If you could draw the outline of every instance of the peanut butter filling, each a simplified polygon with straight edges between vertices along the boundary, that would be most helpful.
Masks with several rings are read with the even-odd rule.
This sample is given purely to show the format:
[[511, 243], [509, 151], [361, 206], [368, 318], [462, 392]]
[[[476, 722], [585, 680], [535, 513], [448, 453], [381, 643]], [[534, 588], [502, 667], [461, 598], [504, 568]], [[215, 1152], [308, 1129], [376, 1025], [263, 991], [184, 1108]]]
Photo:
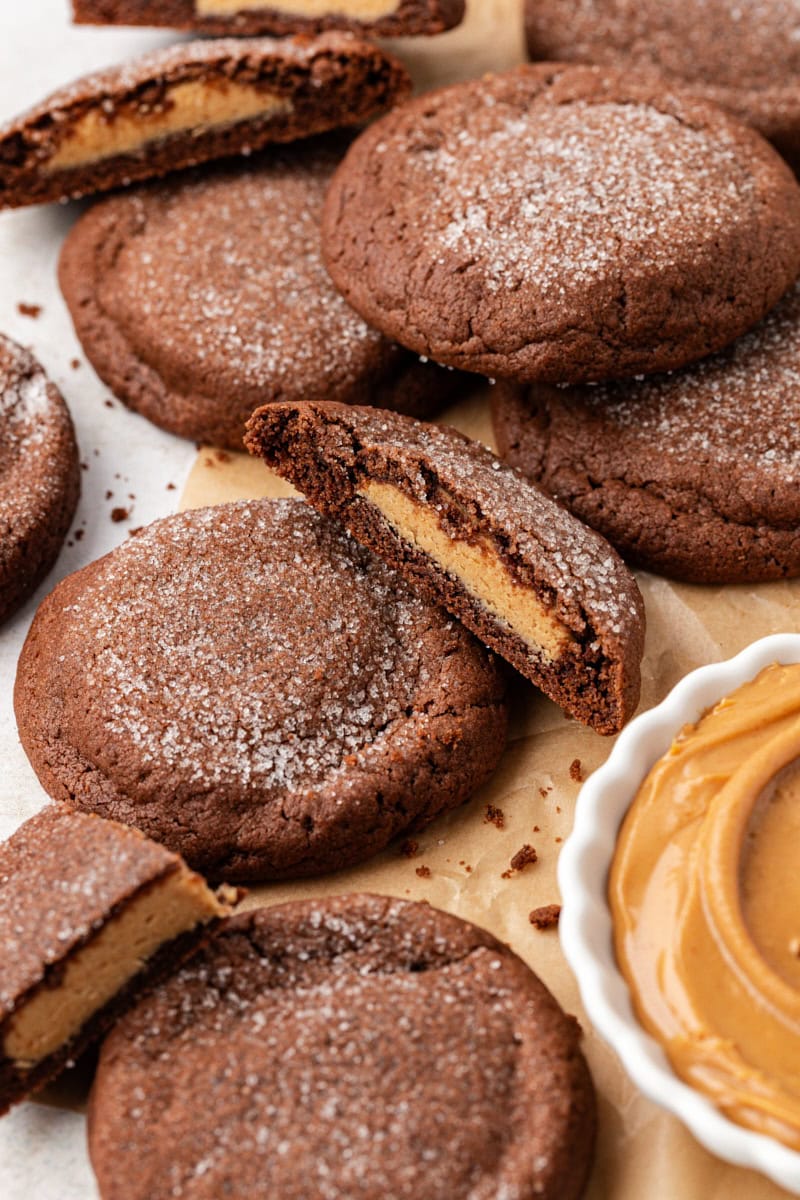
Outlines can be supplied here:
[[258, 117], [289, 113], [292, 109], [292, 102], [246, 84], [225, 79], [212, 82], [193, 81], [176, 84], [167, 88], [164, 102], [146, 109], [141, 107], [134, 111], [107, 112], [100, 106], [90, 109], [68, 129], [63, 141], [43, 168], [49, 172], [82, 166], [114, 156], [133, 152], [178, 133], [201, 133]]
[[195, 0], [195, 13], [200, 16], [231, 15], [240, 12], [271, 10], [283, 14], [316, 18], [326, 16], [345, 16], [367, 21], [379, 19], [397, 12], [400, 6], [401, 0], [269, 0]]
[[642, 1023], [663, 1045], [678, 1075], [711, 1097], [732, 1120], [800, 1149], [800, 754], [800, 665], [774, 665], [724, 699], [696, 725], [686, 728], [644, 781], [622, 828], [609, 883], [617, 956]]
[[551, 662], [560, 657], [573, 641], [573, 634], [536, 595], [532, 588], [523, 586], [510, 573], [489, 538], [481, 537], [469, 542], [450, 537], [442, 528], [433, 512], [392, 485], [383, 482], [369, 481], [358, 492], [377, 508], [402, 540], [422, 550], [441, 569], [459, 581], [470, 594], [478, 600], [492, 616], [509, 627], [546, 660]]
[[43, 986], [13, 1014], [6, 1029], [2, 1051], [4, 1057], [12, 1059], [19, 1068], [27, 1070], [62, 1047], [84, 1027], [90, 1019], [117, 995], [143, 967], [159, 948], [199, 925], [221, 916], [227, 911], [201, 877], [184, 866], [169, 874], [135, 898], [87, 944], [67, 959], [63, 974], [55, 987]]

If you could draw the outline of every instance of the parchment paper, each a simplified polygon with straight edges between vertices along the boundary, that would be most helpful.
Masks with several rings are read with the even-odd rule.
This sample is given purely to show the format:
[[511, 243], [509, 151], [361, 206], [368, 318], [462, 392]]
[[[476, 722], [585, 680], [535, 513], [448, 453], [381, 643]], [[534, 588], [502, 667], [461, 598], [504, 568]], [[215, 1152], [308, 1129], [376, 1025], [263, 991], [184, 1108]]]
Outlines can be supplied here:
[[[786, 1194], [753, 1174], [729, 1168], [702, 1151], [680, 1125], [639, 1096], [608, 1049], [594, 1035], [579, 1005], [576, 985], [561, 955], [556, 931], [536, 932], [527, 919], [532, 908], [559, 900], [554, 874], [561, 842], [569, 834], [578, 786], [569, 771], [576, 758], [585, 776], [605, 759], [613, 743], [576, 725], [522, 681], [515, 694], [512, 736], [496, 777], [468, 805], [434, 823], [418, 837], [419, 849], [415, 858], [404, 857], [396, 846], [358, 869], [316, 881], [254, 889], [245, 904], [275, 903], [296, 897], [363, 889], [423, 899], [482, 925], [512, 945], [584, 1025], [586, 1050], [600, 1097], [600, 1136], [589, 1200], [773, 1200]], [[761, 635], [800, 628], [800, 583], [724, 589], [675, 586], [653, 577], [640, 576], [649, 622], [642, 707], [651, 707], [691, 668], [732, 654]], [[23, 1106], [2, 1121], [0, 1195], [41, 1200], [85, 1200], [96, 1194], [85, 1157], [80, 1079], [69, 1078], [40, 1102]], [[523, 58], [520, 0], [471, 0], [466, 26], [440, 38], [400, 41], [392, 44], [411, 66], [419, 86], [425, 87], [512, 65]], [[204, 449], [199, 453], [180, 504], [183, 508], [243, 497], [287, 494], [291, 490], [256, 461]], [[66, 31], [58, 35], [82, 54], [101, 42], [108, 48], [99, 61], [111, 61], [134, 49], [134, 34], [117, 31]], [[491, 444], [485, 387], [442, 418]], [[537, 848], [539, 861], [511, 879], [501, 878], [515, 852], [526, 842]], [[42, 66], [40, 28], [30, 21], [30, 65]], [[31, 99], [48, 89], [20, 70], [14, 94], [27, 84]], [[37, 806], [45, 800], [29, 772], [25, 804]], [[503, 810], [504, 829], [484, 821], [489, 803]], [[167, 479], [177, 479], [173, 464], [154, 473], [160, 493]], [[117, 433], [122, 423], [136, 427], [140, 419], [116, 411]], [[55, 63], [46, 75], [48, 87], [58, 82]], [[46, 0], [56, 23], [66, 19]], [[63, 348], [70, 335], [59, 330], [58, 345]], [[154, 438], [165, 438], [141, 421]]]
[[[536, 931], [527, 918], [533, 908], [559, 901], [555, 869], [561, 845], [570, 832], [579, 785], [569, 771], [577, 758], [584, 778], [604, 761], [614, 744], [572, 721], [521, 679], [514, 694], [511, 739], [496, 775], [468, 804], [432, 824], [418, 836], [419, 850], [414, 859], [405, 857], [397, 844], [361, 867], [318, 880], [254, 888], [244, 905], [272, 904], [290, 899], [361, 890], [422, 899], [483, 926], [508, 943], [541, 976], [567, 1010], [577, 1015], [585, 1032], [584, 1046], [600, 1097], [600, 1136], [588, 1200], [774, 1200], [787, 1194], [758, 1175], [725, 1165], [702, 1149], [680, 1123], [643, 1098], [628, 1079], [614, 1055], [593, 1032], [579, 1002], [576, 983], [562, 955], [556, 931]], [[767, 634], [800, 628], [800, 582], [724, 589], [680, 586], [640, 572], [648, 619], [641, 708], [651, 708], [685, 674], [702, 664], [728, 657], [750, 642]], [[182, 508], [248, 497], [290, 495], [293, 490], [258, 461], [208, 450], [201, 451], [182, 498]], [[439, 417], [492, 446], [487, 387], [480, 387], [473, 397]], [[524, 844], [534, 845], [540, 861], [505, 880], [511, 857]], [[485, 820], [488, 804], [503, 810], [504, 829]], [[417, 875], [418, 868], [428, 868], [430, 877]]]

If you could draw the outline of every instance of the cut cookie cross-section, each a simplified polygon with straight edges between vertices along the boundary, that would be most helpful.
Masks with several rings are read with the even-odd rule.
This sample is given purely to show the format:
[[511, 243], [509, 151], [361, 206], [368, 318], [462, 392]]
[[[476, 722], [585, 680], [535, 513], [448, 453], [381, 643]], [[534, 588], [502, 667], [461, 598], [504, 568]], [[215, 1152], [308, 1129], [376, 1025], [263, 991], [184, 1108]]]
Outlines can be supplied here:
[[345, 33], [330, 33], [315, 39], [229, 39], [183, 43], [150, 53], [138, 60], [79, 79], [0, 129], [0, 207], [17, 207], [99, 192], [203, 162], [237, 154], [247, 154], [270, 143], [290, 141], [340, 127], [358, 125], [404, 97], [411, 87], [404, 67], [370, 42]]
[[176, 855], [121, 824], [52, 805], [26, 822], [0, 849], [0, 1113], [54, 1077], [91, 1042], [98, 1038], [144, 989], [179, 965], [201, 941], [213, 923], [230, 912], [228, 888], [216, 894]]
[[574, 717], [603, 733], [616, 733], [638, 704], [644, 621], [643, 603], [635, 580], [611, 546], [501, 462], [489, 450], [452, 429], [438, 427], [374, 409], [303, 403], [264, 406], [250, 420], [247, 446], [302, 491], [319, 510], [342, 520], [352, 535], [402, 572], [419, 593], [445, 607]]

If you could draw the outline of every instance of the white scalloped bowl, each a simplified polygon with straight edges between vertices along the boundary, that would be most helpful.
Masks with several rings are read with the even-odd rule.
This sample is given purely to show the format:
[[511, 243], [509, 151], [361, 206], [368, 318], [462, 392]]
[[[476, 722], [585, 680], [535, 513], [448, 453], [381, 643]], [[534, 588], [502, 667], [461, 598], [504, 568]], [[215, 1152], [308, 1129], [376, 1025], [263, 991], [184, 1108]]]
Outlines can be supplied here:
[[578, 800], [573, 831], [562, 851], [557, 872], [563, 905], [560, 923], [560, 939], [565, 956], [578, 981], [584, 1007], [594, 1028], [615, 1051], [631, 1079], [645, 1096], [677, 1117], [706, 1149], [729, 1163], [757, 1170], [785, 1189], [800, 1195], [800, 1154], [767, 1136], [746, 1129], [729, 1120], [705, 1096], [678, 1079], [659, 1044], [643, 1030], [633, 1012], [628, 988], [617, 964], [612, 943], [612, 920], [607, 893], [607, 881], [620, 825], [645, 775], [671, 744], [684, 723], [696, 721], [706, 709], [772, 663], [800, 663], [800, 634], [781, 634], [758, 640], [730, 660], [699, 668], [678, 683], [661, 704], [634, 719], [621, 733], [607, 761], [583, 785]]

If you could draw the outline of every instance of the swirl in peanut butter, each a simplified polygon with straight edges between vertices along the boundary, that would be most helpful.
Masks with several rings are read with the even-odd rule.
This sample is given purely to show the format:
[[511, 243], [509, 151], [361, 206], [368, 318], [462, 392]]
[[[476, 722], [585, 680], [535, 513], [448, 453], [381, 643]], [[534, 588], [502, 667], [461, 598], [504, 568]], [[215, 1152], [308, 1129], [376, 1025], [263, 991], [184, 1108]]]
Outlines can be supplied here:
[[708, 1095], [729, 1118], [800, 1149], [800, 666], [774, 665], [721, 701], [695, 725], [686, 727], [641, 785], [621, 831], [609, 884], [617, 957], [641, 1022], [663, 1046], [678, 1076]]

